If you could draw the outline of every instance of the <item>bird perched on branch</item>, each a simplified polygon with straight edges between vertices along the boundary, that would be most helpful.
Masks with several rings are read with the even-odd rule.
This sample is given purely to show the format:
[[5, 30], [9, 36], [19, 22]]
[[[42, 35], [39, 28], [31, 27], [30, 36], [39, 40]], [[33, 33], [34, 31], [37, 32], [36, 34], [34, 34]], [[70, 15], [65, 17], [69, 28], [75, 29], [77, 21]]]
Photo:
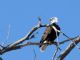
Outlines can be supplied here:
[[[40, 43], [50, 43], [54, 42], [55, 39], [59, 36], [60, 32], [60, 27], [57, 25], [58, 19], [57, 17], [54, 17], [50, 18], [50, 20], [51, 26], [46, 27], [46, 29], [40, 41]], [[41, 51], [44, 51], [48, 45], [41, 45], [39, 46]]]

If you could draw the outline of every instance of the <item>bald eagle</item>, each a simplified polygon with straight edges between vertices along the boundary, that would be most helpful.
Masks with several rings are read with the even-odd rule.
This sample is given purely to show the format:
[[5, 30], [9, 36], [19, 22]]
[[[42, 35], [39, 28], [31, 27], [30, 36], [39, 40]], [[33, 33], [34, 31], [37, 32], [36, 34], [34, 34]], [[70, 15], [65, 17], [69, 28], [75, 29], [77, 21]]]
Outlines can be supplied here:
[[[50, 18], [50, 23], [53, 25], [46, 27], [46, 29], [40, 41], [40, 43], [49, 43], [54, 42], [55, 39], [59, 36], [60, 32], [58, 31], [60, 31], [60, 27], [56, 24], [58, 22], [58, 18], [57, 17], [54, 17]], [[39, 46], [41, 51], [44, 51], [48, 45], [41, 45]]]

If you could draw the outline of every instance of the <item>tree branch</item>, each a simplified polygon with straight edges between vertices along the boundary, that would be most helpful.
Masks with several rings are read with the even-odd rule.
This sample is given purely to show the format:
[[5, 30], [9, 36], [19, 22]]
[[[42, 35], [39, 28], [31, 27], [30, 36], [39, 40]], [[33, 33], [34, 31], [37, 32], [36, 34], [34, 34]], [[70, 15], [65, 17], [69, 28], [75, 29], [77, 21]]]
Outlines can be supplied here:
[[29, 40], [29, 38], [32, 34], [34, 32], [38, 29], [42, 27], [46, 27], [51, 25], [47, 24], [44, 24], [46, 25], [41, 24], [41, 21], [39, 17], [39, 22], [37, 26], [33, 27], [31, 31], [22, 38], [13, 43], [8, 46], [8, 47], [12, 47], [19, 44], [25, 42], [23, 41]]
[[75, 46], [76, 43], [77, 45], [80, 41], [80, 36], [78, 36], [78, 37], [74, 39], [75, 45], [72, 41], [67, 48], [66, 47], [65, 51], [62, 52], [59, 56], [57, 60], [63, 60], [72, 50]]
[[[33, 45], [43, 45], [41, 44], [46, 45], [47, 44], [48, 45], [52, 45], [52, 44], [57, 46], [57, 43], [59, 43], [59, 45], [63, 44], [71, 40], [67, 39], [66, 40], [59, 42], [46, 43], [34, 42], [28, 42], [24, 44], [16, 45], [12, 47], [3, 47], [5, 48], [1, 50], [0, 53], [1, 54], [11, 51], [23, 48], [23, 47]], [[76, 37], [74, 38], [70, 38], [74, 40]]]

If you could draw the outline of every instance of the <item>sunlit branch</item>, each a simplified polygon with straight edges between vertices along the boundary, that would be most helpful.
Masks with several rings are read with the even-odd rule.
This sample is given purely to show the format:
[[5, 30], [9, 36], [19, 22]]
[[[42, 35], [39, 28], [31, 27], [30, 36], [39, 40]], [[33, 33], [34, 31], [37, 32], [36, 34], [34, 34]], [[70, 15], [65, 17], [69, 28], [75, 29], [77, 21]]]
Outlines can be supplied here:
[[[57, 43], [59, 43], [59, 45], [63, 44], [71, 40], [67, 39], [66, 40], [59, 42], [46, 43], [34, 42], [28, 42], [24, 44], [17, 45], [12, 47], [5, 47], [0, 53], [1, 54], [2, 54], [6, 52], [18, 49], [20, 49], [26, 46], [35, 45], [43, 45], [41, 44], [46, 45], [47, 44], [48, 45], [52, 45], [52, 44], [57, 46]], [[77, 37], [71, 39], [73, 39], [73, 40]]]
[[[68, 47], [67, 45], [67, 47], [59, 56], [57, 60], [63, 60], [72, 50], [75, 46], [76, 43], [77, 45], [80, 41], [80, 36], [79, 36], [73, 40], [75, 41], [73, 42], [72, 41], [69, 45]], [[74, 43], [75, 42], [75, 45]]]
[[37, 26], [33, 27], [31, 31], [22, 38], [13, 43], [8, 46], [8, 47], [12, 47], [21, 43], [27, 40], [31, 40], [29, 38], [33, 33], [34, 32], [38, 29], [42, 27], [46, 27], [51, 25], [47, 24], [44, 24], [46, 25], [41, 24], [41, 21], [39, 17], [39, 22]]

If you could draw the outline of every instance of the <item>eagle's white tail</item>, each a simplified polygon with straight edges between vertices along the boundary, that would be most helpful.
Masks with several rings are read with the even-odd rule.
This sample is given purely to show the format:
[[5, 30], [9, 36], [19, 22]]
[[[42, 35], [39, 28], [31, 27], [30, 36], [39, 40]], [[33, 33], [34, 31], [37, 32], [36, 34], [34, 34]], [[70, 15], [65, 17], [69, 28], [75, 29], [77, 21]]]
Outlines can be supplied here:
[[43, 45], [40, 47], [40, 51], [43, 52], [44, 52], [45, 48], [46, 50], [47, 45]]
[[[46, 50], [47, 45], [43, 45], [40, 47], [40, 51], [43, 52], [44, 52], [45, 48]], [[47, 43], [47, 41], [44, 41], [44, 43]]]

